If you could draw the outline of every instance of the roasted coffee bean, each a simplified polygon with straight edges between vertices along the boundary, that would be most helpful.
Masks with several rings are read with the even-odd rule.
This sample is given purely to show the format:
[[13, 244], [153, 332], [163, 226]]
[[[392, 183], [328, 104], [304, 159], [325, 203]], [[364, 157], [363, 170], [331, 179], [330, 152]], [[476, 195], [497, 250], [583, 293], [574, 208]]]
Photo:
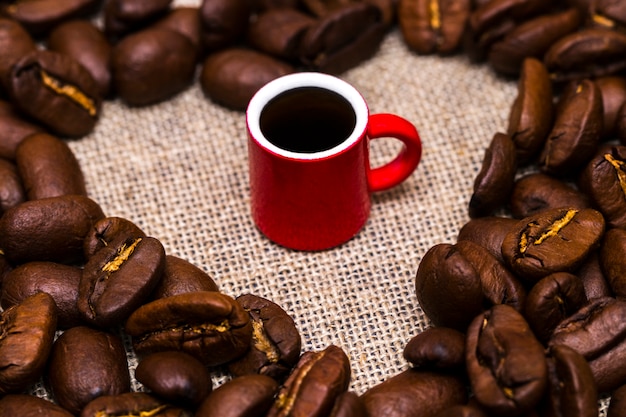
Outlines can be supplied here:
[[603, 127], [602, 97], [599, 90], [592, 80], [584, 80], [574, 84], [560, 97], [557, 107], [555, 121], [540, 156], [539, 166], [542, 171], [549, 174], [564, 175], [581, 168], [589, 161], [595, 152], [600, 139]]
[[603, 112], [604, 116], [602, 137], [608, 139], [613, 139], [617, 132], [617, 121], [619, 110], [626, 101], [626, 77], [608, 76], [594, 80], [596, 85], [600, 91], [603, 103]]
[[72, 58], [66, 55], [46, 50], [38, 50], [22, 57], [12, 68], [10, 73], [7, 77], [7, 88], [14, 104], [22, 111], [43, 124], [60, 136], [79, 137], [86, 135], [92, 131], [100, 114], [101, 100], [97, 86], [91, 75], [84, 67]]
[[251, 98], [262, 86], [276, 78], [296, 71], [291, 65], [256, 51], [238, 48], [233, 48], [213, 53], [204, 61], [200, 77], [200, 84], [205, 95], [215, 102], [235, 110], [245, 110]]
[[550, 348], [547, 361], [549, 377], [549, 394], [548, 415], [559, 417], [572, 416], [598, 416], [598, 394], [590, 367], [585, 358], [574, 350], [566, 346], [555, 345]]
[[29, 200], [33, 200], [51, 197], [55, 197], [72, 194], [77, 195], [87, 195], [84, 177], [79, 163], [71, 149], [64, 141], [45, 133], [37, 133], [25, 138], [16, 149], [16, 163]]
[[586, 260], [576, 273], [583, 283], [587, 299], [590, 300], [598, 298], [613, 296], [612, 292], [604, 275], [601, 268], [599, 259], [598, 250], [588, 256]]
[[88, 259], [101, 249], [107, 246], [113, 242], [120, 239], [137, 238], [145, 237], [146, 235], [136, 224], [124, 218], [116, 217], [107, 217], [96, 221], [85, 237], [84, 242], [84, 250], [85, 258]]
[[612, 393], [609, 405], [607, 411], [607, 417], [622, 417], [626, 416], [626, 384], [618, 388]]
[[517, 220], [507, 217], [486, 216], [469, 220], [466, 224], [462, 226], [457, 237], [457, 241], [468, 240], [473, 242], [485, 248], [500, 262], [504, 262], [501, 250], [503, 240], [510, 230], [517, 222]]
[[548, 8], [548, 4], [539, 0], [494, 0], [486, 2], [475, 10], [471, 15], [469, 22], [472, 30], [477, 33], [481, 33], [486, 29], [504, 20], [511, 19], [516, 21], [520, 21], [534, 15], [544, 11]]
[[486, 413], [480, 408], [476, 406], [470, 405], [454, 405], [456, 406], [449, 407], [440, 413], [437, 414], [436, 417], [488, 417]]
[[613, 294], [619, 298], [626, 298], [626, 230], [614, 228], [608, 230], [605, 234], [600, 252], [600, 265]]
[[514, 141], [517, 150], [518, 164], [523, 165], [531, 161], [539, 152], [542, 148], [552, 127], [554, 111], [553, 107], [552, 85], [545, 65], [539, 60], [532, 58], [527, 58], [523, 62], [518, 83], [518, 92], [510, 111], [507, 132]]
[[130, 377], [124, 348], [121, 340], [117, 335], [83, 326], [69, 328], [59, 336], [53, 345], [48, 366], [48, 380], [51, 391], [57, 403], [72, 413], [76, 415], [92, 400], [103, 395], [113, 395], [128, 392], [130, 388]]
[[341, 8], [349, 5], [354, 3], [354, 0], [301, 0], [307, 11], [318, 17], [323, 17]]
[[511, 138], [507, 135], [502, 133], [496, 133], [493, 137], [488, 147], [485, 151], [481, 168], [475, 179], [473, 186], [473, 193], [469, 202], [469, 214], [472, 218], [490, 215], [498, 209], [502, 208], [508, 200], [513, 187], [517, 166], [516, 150], [515, 145]]
[[78, 195], [66, 195], [58, 197], [53, 197], [25, 202], [5, 212], [0, 219], [0, 249], [11, 263], [18, 264], [33, 261], [52, 261], [62, 263], [80, 262], [83, 258], [83, 240], [95, 222], [104, 217], [102, 210], [99, 205], [87, 197]]
[[202, 28], [202, 40], [204, 48], [208, 51], [212, 51], [233, 45], [237, 41], [244, 36], [246, 30], [247, 30], [251, 13], [251, 6], [249, 1], [245, 0], [203, 0], [200, 6], [200, 16]]
[[247, 37], [250, 44], [259, 50], [274, 56], [287, 60], [294, 61], [299, 58], [301, 40], [306, 32], [316, 21], [313, 17], [298, 10], [294, 9], [271, 9], [258, 15], [251, 24], [247, 33]]
[[419, 53], [427, 54], [436, 53], [447, 54], [456, 51], [460, 44], [471, 10], [470, 0], [400, 0], [398, 8], [398, 20], [402, 33], [403, 38], [407, 45]]
[[[507, 18], [492, 25], [484, 28], [483, 32], [476, 32], [471, 29], [470, 20], [468, 20], [468, 26], [462, 40], [463, 49], [471, 62], [476, 63], [482, 62], [487, 59], [489, 51], [494, 43], [502, 39], [518, 25], [513, 19]], [[475, 12], [479, 11], [476, 8]]]
[[570, 347], [583, 356], [589, 362], [599, 393], [609, 392], [626, 383], [626, 369], [617, 365], [626, 359], [626, 301], [608, 297], [593, 300], [576, 313], [565, 320], [556, 328], [550, 341], [550, 346], [563, 345]]
[[271, 301], [261, 297], [250, 294], [244, 294], [235, 299], [250, 316], [253, 328], [252, 341], [250, 348], [245, 355], [233, 362], [229, 363], [228, 368], [231, 373], [236, 376], [254, 373], [258, 373], [272, 377], [280, 381], [285, 378], [296, 364], [300, 356], [301, 344], [301, 338], [294, 321], [281, 307]]
[[490, 64], [497, 72], [508, 75], [519, 76], [524, 59], [531, 57], [542, 60], [544, 54], [554, 42], [577, 29], [582, 21], [582, 14], [577, 8], [570, 8], [559, 12], [543, 15], [527, 20], [508, 33], [503, 39], [493, 44], [488, 54], [488, 60]]
[[202, 54], [201, 25], [199, 11], [199, 7], [180, 7], [173, 9], [161, 19], [152, 25], [153, 28], [166, 29], [177, 32], [188, 38], [194, 46], [199, 58]]
[[48, 49], [70, 56], [82, 65], [90, 74], [98, 86], [98, 90], [101, 97], [107, 97], [111, 95], [112, 75], [111, 61], [112, 51], [112, 47], [102, 31], [88, 20], [73, 20], [58, 26], [48, 35], [47, 44]]
[[459, 331], [454, 329], [442, 327], [430, 327], [412, 338], [406, 345], [403, 352], [403, 357], [415, 367], [422, 368], [449, 369], [459, 368], [464, 366], [465, 362], [465, 335]]
[[329, 417], [367, 417], [367, 411], [363, 402], [358, 395], [351, 391], [346, 391], [338, 396], [334, 406], [329, 415]]
[[6, 15], [19, 22], [33, 35], [42, 35], [60, 23], [78, 17], [87, 16], [96, 11], [100, 2], [96, 0], [37, 0], [35, 1], [15, 1], [10, 5], [3, 6], [0, 10]]
[[377, 416], [396, 417], [413, 416], [420, 417], [433, 416], [451, 406], [463, 404], [466, 402], [466, 386], [463, 378], [450, 373], [423, 371], [416, 369], [408, 369], [384, 380], [383, 382], [368, 389], [361, 397], [369, 416]]
[[198, 406], [212, 390], [211, 376], [207, 368], [197, 359], [183, 352], [173, 351], [153, 353], [141, 359], [135, 371], [135, 378], [155, 395], [166, 401], [184, 406], [189, 405]]
[[5, 78], [10, 71], [12, 65], [16, 62], [23, 56], [37, 49], [35, 42], [30, 35], [19, 22], [12, 19], [4, 18], [0, 18], [0, 50], [2, 53], [2, 59], [0, 62], [0, 82], [4, 82]]
[[300, 0], [256, 0], [253, 5], [253, 11], [258, 11], [260, 12], [276, 8], [296, 8], [300, 6]]
[[20, 303], [28, 297], [39, 292], [45, 292], [53, 298], [57, 308], [57, 326], [62, 329], [68, 328], [84, 323], [83, 319], [77, 307], [78, 287], [82, 272], [82, 268], [50, 262], [30, 262], [16, 267], [6, 275], [3, 281], [0, 303], [1, 307], [5, 309]]
[[20, 303], [5, 310], [0, 315], [0, 395], [22, 392], [31, 384], [37, 381], [42, 375], [51, 350], [57, 323], [57, 311], [54, 301], [50, 295], [43, 293], [39, 293], [25, 299]]
[[221, 417], [264, 416], [271, 406], [273, 402], [274, 396], [278, 390], [278, 383], [273, 379], [267, 376], [261, 375], [246, 375], [231, 379], [214, 390], [203, 402], [196, 412], [195, 417]]
[[587, 165], [581, 175], [579, 183], [581, 188], [590, 198], [594, 205], [604, 215], [608, 227], [626, 228], [626, 146], [613, 146], [602, 148]]
[[520, 220], [504, 239], [502, 246], [502, 253], [507, 263], [517, 275], [530, 282], [535, 282], [541, 278], [555, 272], [573, 272], [583, 263], [587, 256], [597, 248], [604, 233], [605, 224], [602, 215], [593, 209], [586, 209], [580, 210], [574, 209], [560, 208], [543, 211]]
[[235, 300], [228, 296], [217, 292], [199, 291], [155, 300], [140, 307], [127, 319], [125, 330], [132, 338], [133, 346], [138, 355], [143, 355], [164, 350], [182, 350], [201, 360], [206, 366], [215, 366], [227, 363], [243, 355], [249, 347], [252, 339], [252, 326], [249, 315]]
[[265, 417], [275, 417], [291, 415], [314, 416], [326, 416], [331, 411], [338, 396], [347, 391], [351, 377], [350, 360], [339, 346], [331, 345], [321, 351], [308, 351], [303, 354], [289, 377], [279, 390], [276, 399]]
[[22, 181], [15, 164], [8, 160], [0, 158], [0, 177], [2, 180], [0, 183], [0, 216], [7, 210], [25, 201], [26, 199], [26, 195]]
[[360, 0], [373, 5], [377, 7], [381, 12], [381, 18], [382, 22], [386, 27], [390, 27], [398, 21], [398, 11], [400, 0]]
[[104, 328], [121, 324], [149, 297], [161, 278], [165, 265], [165, 251], [162, 245], [157, 239], [150, 237], [131, 238], [117, 240], [95, 253], [88, 261], [84, 267], [80, 283], [77, 303], [79, 311], [88, 322]]
[[553, 44], [544, 56], [544, 60], [555, 82], [561, 82], [569, 80], [578, 80], [586, 78], [604, 76], [614, 74], [626, 68], [626, 34], [614, 30], [599, 28], [585, 28], [565, 36]]
[[535, 337], [523, 316], [509, 305], [496, 305], [473, 320], [468, 329], [466, 344], [466, 355], [467, 369], [472, 389], [478, 402], [495, 415], [519, 415], [534, 409], [541, 399], [547, 386], [547, 366], [542, 345]]
[[582, 280], [575, 275], [565, 272], [559, 272], [549, 275], [537, 282], [528, 293], [524, 310], [524, 315], [538, 340], [543, 343], [547, 343], [553, 331], [559, 323], [580, 309], [587, 301], [585, 290]]
[[608, 0], [595, 0], [590, 3], [590, 7], [589, 11], [593, 22], [598, 25], [613, 28], [617, 28], [623, 30], [626, 26], [626, 6], [622, 1]]
[[108, 0], [103, 10], [104, 18], [104, 29], [107, 36], [113, 39], [120, 38], [129, 33], [141, 29], [166, 14], [170, 7], [172, 0]]
[[218, 291], [218, 286], [210, 275], [203, 270], [183, 259], [172, 255], [166, 255], [165, 268], [162, 277], [153, 293], [152, 298], [157, 299], [185, 293], [200, 291]]
[[6, 275], [13, 269], [12, 267], [7, 261], [3, 253], [0, 250], [0, 290], [2, 287], [3, 281]]
[[15, 158], [15, 150], [24, 138], [34, 133], [42, 132], [42, 128], [32, 122], [24, 120], [21, 115], [18, 115], [13, 107], [10, 103], [0, 100], [0, 157], [12, 160]]
[[128, 105], [142, 106], [156, 103], [170, 98], [190, 85], [195, 71], [196, 55], [196, 49], [189, 39], [180, 33], [164, 29], [154, 29], [150, 28], [127, 36], [115, 46], [113, 54], [113, 70], [115, 91]]
[[191, 417], [191, 413], [183, 409], [176, 407], [164, 402], [153, 396], [142, 392], [127, 392], [114, 395], [103, 395], [96, 398], [87, 404], [80, 414], [80, 417], [132, 417], [136, 416], [141, 417]]
[[515, 183], [511, 195], [509, 207], [513, 216], [519, 219], [533, 215], [545, 210], [560, 208], [569, 208], [580, 209], [589, 208], [590, 204], [586, 195], [564, 181], [542, 173], [532, 173], [518, 179]]
[[0, 415], [5, 416], [38, 417], [36, 416], [57, 417], [72, 417], [72, 414], [50, 401], [32, 395], [22, 394], [13, 394], [0, 398]]

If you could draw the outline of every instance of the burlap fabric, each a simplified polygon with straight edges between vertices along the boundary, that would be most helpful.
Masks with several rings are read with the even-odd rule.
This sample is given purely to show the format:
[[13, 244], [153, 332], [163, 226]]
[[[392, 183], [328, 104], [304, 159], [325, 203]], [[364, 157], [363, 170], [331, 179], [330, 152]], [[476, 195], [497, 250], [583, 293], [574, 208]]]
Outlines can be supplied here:
[[[350, 357], [353, 375], [351, 389], [359, 393], [408, 367], [401, 354], [408, 340], [430, 325], [420, 308], [415, 295], [414, 279], [421, 257], [436, 243], [455, 242], [459, 229], [468, 219], [467, 206], [485, 149], [495, 132], [506, 130], [508, 113], [517, 92], [516, 82], [500, 79], [485, 65], [473, 65], [466, 56], [439, 57], [418, 55], [408, 50], [397, 29], [389, 33], [376, 57], [341, 75], [364, 95], [372, 113], [389, 112], [402, 116], [417, 125], [424, 145], [423, 160], [415, 173], [403, 184], [390, 191], [374, 194], [371, 215], [363, 230], [349, 242], [337, 248], [320, 252], [296, 252], [273, 244], [256, 229], [250, 215], [245, 114], [227, 110], [204, 97], [197, 83], [168, 102], [144, 108], [130, 108], [118, 101], [107, 102], [94, 133], [70, 144], [84, 171], [90, 197], [97, 201], [108, 216], [127, 217], [162, 242], [168, 253], [182, 257], [209, 272], [223, 292], [234, 297], [251, 292], [279, 303], [294, 319], [303, 339], [303, 350], [320, 350], [333, 343], [343, 348]], [[398, 150], [396, 141], [384, 139], [371, 143], [371, 158], [374, 165], [390, 160]], [[198, 5], [200, 1], [180, 1], [174, 5]], [[131, 353], [129, 360], [131, 371], [137, 362]], [[40, 386], [37, 394], [47, 395]]]

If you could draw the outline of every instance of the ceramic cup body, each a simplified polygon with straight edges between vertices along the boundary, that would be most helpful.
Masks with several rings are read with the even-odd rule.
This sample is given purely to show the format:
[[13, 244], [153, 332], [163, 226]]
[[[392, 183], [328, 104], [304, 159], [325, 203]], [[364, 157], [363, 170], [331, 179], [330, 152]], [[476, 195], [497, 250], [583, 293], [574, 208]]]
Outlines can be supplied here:
[[[369, 216], [372, 192], [384, 190], [400, 183], [414, 171], [421, 159], [421, 142], [415, 127], [403, 118], [389, 114], [370, 115], [366, 102], [357, 90], [349, 84], [336, 77], [319, 73], [297, 73], [281, 77], [267, 84], [258, 91], [249, 103], [246, 115], [248, 134], [249, 172], [252, 216], [259, 230], [272, 241], [286, 247], [299, 250], [321, 250], [338, 246], [353, 237], [363, 226]], [[369, 160], [369, 140], [381, 137], [392, 137], [401, 140], [404, 145], [398, 156], [386, 165], [371, 170]]]

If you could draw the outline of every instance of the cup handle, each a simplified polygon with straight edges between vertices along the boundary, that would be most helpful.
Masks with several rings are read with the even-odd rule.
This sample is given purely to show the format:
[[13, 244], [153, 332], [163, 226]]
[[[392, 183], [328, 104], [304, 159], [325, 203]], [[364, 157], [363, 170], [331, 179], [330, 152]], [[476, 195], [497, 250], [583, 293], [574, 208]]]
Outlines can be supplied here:
[[414, 125], [405, 119], [396, 115], [385, 113], [370, 115], [368, 126], [368, 138], [372, 140], [380, 138], [395, 138], [403, 142], [404, 146], [396, 158], [384, 165], [373, 169], [368, 168], [367, 174], [370, 191], [374, 192], [386, 190], [399, 184], [411, 175], [411, 174], [417, 167], [420, 161], [422, 152], [422, 145], [420, 137]]

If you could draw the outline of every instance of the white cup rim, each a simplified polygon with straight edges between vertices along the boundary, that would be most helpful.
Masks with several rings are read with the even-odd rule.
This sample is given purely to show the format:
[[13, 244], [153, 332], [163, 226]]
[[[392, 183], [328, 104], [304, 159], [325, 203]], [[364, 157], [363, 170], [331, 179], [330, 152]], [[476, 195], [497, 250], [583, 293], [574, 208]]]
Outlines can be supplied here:
[[[369, 110], [363, 97], [352, 85], [332, 75], [314, 72], [300, 72], [283, 76], [271, 81], [258, 90], [249, 103], [246, 113], [247, 127], [252, 138], [262, 147], [276, 154], [287, 158], [301, 160], [313, 160], [327, 158], [341, 153], [355, 144], [364, 134], [366, 130]], [[335, 92], [348, 101], [354, 112], [356, 119], [354, 128], [348, 138], [330, 149], [312, 153], [296, 152], [283, 149], [270, 142], [263, 134], [260, 127], [260, 116], [266, 105], [275, 97], [287, 91], [303, 87], [316, 87], [325, 89]]]

